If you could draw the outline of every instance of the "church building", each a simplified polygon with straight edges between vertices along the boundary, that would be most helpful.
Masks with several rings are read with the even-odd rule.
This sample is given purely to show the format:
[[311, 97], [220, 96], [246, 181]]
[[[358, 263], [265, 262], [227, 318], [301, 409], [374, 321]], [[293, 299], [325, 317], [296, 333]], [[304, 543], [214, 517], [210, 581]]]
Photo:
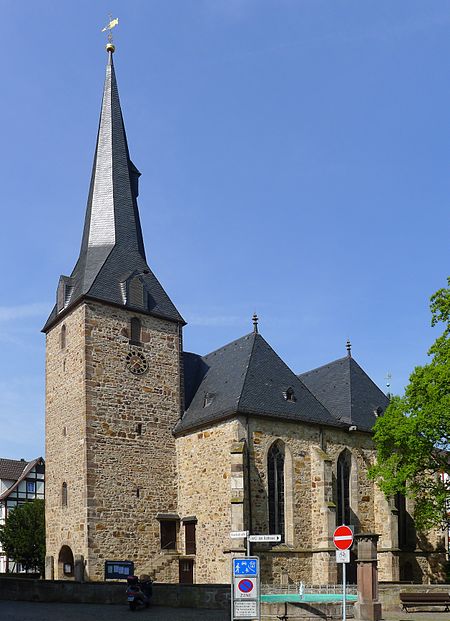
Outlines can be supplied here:
[[[43, 329], [46, 335], [46, 578], [104, 580], [106, 561], [133, 561], [136, 574], [147, 573], [160, 582], [221, 583], [230, 581], [230, 558], [246, 554], [245, 540], [230, 538], [231, 531], [280, 535], [280, 542], [253, 544], [251, 553], [261, 556], [262, 582], [280, 584], [295, 582], [322, 584], [337, 582], [333, 530], [341, 523], [352, 525], [356, 532], [379, 533], [378, 557], [381, 580], [439, 578], [445, 554], [440, 533], [416, 534], [405, 497], [386, 499], [366, 473], [375, 458], [371, 431], [377, 416], [382, 416], [389, 401], [352, 356], [349, 342], [344, 357], [302, 374], [290, 369], [259, 332], [256, 315], [251, 332], [204, 356], [182, 350], [185, 321], [147, 264], [137, 202], [140, 172], [130, 158], [113, 63], [114, 46], [109, 43], [102, 107], [79, 258], [70, 276], [61, 275], [57, 288], [56, 303]], [[354, 562], [349, 567], [350, 580], [355, 579]]]

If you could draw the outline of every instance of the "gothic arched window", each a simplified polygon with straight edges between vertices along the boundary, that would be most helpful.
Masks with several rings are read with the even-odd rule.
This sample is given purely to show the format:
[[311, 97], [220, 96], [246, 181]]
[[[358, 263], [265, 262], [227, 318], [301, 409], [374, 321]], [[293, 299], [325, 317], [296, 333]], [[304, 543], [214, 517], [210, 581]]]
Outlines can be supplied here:
[[285, 456], [284, 445], [280, 442], [275, 442], [270, 448], [268, 454], [268, 494], [269, 516], [269, 530], [271, 534], [280, 534], [283, 542], [285, 539], [285, 486], [284, 476]]
[[351, 523], [350, 518], [350, 484], [351, 462], [351, 453], [346, 449], [339, 456], [337, 464], [337, 508], [336, 521], [337, 525], [344, 524], [348, 525]]

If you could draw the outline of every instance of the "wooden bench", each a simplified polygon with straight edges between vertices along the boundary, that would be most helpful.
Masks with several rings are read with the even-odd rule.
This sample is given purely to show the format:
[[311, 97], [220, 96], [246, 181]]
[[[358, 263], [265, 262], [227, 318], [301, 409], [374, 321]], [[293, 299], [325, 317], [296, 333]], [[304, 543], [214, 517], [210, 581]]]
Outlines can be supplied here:
[[450, 593], [446, 592], [404, 592], [400, 594], [400, 600], [402, 607], [402, 609], [408, 612], [408, 607], [419, 607], [426, 606], [430, 607], [439, 606], [445, 606], [445, 612], [449, 612], [450, 598]]

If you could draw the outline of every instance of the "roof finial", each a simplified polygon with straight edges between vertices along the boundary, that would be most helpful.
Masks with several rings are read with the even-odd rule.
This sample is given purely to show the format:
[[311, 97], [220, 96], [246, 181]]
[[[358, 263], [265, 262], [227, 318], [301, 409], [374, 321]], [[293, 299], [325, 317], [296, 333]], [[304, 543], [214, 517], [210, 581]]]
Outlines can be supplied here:
[[390, 372], [388, 371], [386, 376], [385, 377], [386, 381], [386, 385], [388, 397], [391, 393], [390, 392], [391, 382], [392, 376]]
[[346, 346], [347, 352], [347, 356], [351, 358], [351, 343], [349, 339], [347, 339]]
[[107, 26], [105, 26], [102, 30], [102, 32], [109, 31], [108, 34], [108, 42], [106, 46], [106, 48], [107, 52], [114, 53], [115, 49], [113, 42], [112, 32], [111, 32], [114, 27], [118, 25], [120, 19], [116, 18], [113, 19], [111, 13], [109, 16], [110, 20]]
[[258, 332], [258, 317], [256, 313], [256, 311], [253, 315], [252, 319], [253, 323], [253, 331], [256, 335]]

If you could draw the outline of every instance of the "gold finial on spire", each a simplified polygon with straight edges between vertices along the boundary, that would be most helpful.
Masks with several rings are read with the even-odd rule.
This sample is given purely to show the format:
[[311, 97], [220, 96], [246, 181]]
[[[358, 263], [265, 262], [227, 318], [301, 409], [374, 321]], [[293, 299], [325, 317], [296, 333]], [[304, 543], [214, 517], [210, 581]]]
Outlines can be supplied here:
[[106, 26], [100, 31], [105, 33], [108, 29], [108, 42], [106, 46], [106, 50], [109, 52], [113, 53], [115, 51], [115, 47], [113, 43], [112, 30], [115, 26], [117, 26], [119, 22], [119, 18], [112, 18], [112, 17], [111, 13], [109, 16], [110, 20], [107, 26]]

